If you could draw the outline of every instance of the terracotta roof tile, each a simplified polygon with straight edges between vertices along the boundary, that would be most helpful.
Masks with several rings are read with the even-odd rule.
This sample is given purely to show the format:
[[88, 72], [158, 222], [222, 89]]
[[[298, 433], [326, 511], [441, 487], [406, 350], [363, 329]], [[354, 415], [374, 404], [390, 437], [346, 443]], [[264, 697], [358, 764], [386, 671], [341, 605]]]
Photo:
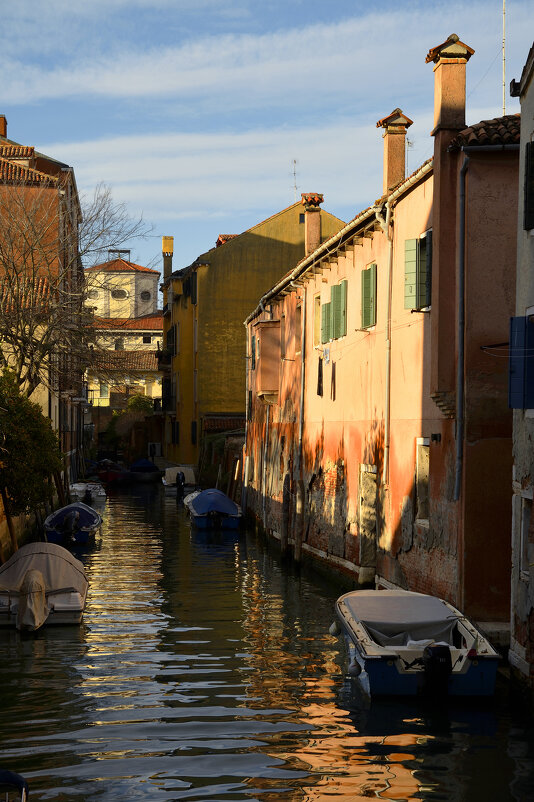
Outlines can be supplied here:
[[161, 311], [147, 315], [134, 318], [107, 318], [95, 317], [93, 323], [94, 327], [100, 329], [117, 329], [140, 330], [149, 330], [162, 331], [163, 327], [163, 316]]
[[99, 353], [95, 355], [94, 364], [93, 368], [97, 370], [118, 371], [126, 372], [131, 371], [158, 371], [158, 364], [156, 356], [156, 352], [148, 351], [109, 351]]
[[52, 176], [34, 169], [23, 166], [15, 162], [12, 162], [0, 156], [0, 181], [4, 183], [44, 184], [57, 185], [59, 180]]
[[11, 159], [30, 158], [34, 158], [35, 154], [35, 150], [33, 146], [24, 146], [16, 143], [0, 142], [0, 157]]
[[448, 149], [451, 151], [457, 150], [464, 146], [478, 146], [520, 144], [520, 114], [507, 115], [489, 120], [484, 120], [461, 131], [451, 142]]
[[154, 274], [159, 274], [159, 271], [148, 268], [128, 261], [120, 258], [117, 258], [86, 269], [85, 272], [94, 272], [98, 271], [107, 272], [144, 272]]

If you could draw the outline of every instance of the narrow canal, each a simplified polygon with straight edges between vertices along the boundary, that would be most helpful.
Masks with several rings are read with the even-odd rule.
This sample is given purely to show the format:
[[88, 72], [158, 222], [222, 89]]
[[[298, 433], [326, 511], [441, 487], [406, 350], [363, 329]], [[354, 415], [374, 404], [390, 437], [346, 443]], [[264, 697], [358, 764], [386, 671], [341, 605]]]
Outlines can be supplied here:
[[503, 682], [495, 699], [478, 706], [455, 702], [442, 709], [424, 708], [416, 702], [374, 702], [370, 710], [359, 709], [357, 696], [344, 674], [344, 655], [337, 640], [327, 634], [338, 589], [282, 566], [276, 550], [247, 532], [236, 538], [207, 537], [192, 532], [182, 508], [158, 492], [133, 491], [107, 499], [102, 540], [82, 557], [90, 579], [90, 595], [82, 628], [47, 628], [30, 637], [0, 630], [2, 665], [0, 693], [0, 764], [26, 776], [34, 800], [198, 801], [364, 799], [523, 802], [534, 799], [534, 733], [526, 711], [512, 701]]

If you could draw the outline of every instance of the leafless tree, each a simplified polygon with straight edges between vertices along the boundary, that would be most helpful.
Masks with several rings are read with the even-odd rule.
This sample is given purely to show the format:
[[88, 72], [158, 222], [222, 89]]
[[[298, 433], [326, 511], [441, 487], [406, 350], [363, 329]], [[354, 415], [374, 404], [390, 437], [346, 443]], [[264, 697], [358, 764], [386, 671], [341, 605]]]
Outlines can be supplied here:
[[99, 185], [91, 197], [79, 200], [71, 170], [58, 177], [18, 169], [10, 180], [0, 179], [0, 365], [13, 369], [20, 387], [29, 397], [40, 384], [57, 391], [78, 389], [83, 371], [98, 347], [91, 322], [92, 311], [85, 303], [84, 268], [98, 262], [107, 248], [120, 247], [132, 239], [146, 236], [150, 228], [141, 220], [130, 217], [124, 204], [115, 204], [108, 186]]

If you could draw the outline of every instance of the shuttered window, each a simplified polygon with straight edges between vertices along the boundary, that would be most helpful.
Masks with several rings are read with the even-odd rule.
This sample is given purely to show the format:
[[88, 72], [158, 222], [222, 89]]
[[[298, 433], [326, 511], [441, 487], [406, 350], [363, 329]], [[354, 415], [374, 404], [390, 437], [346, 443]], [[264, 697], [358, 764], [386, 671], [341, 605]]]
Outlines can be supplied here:
[[362, 306], [362, 328], [367, 328], [376, 325], [376, 264], [371, 264], [367, 269], [362, 271], [361, 278], [361, 292], [362, 298], [361, 302]]
[[524, 201], [524, 221], [523, 226], [525, 230], [530, 230], [534, 229], [534, 142], [526, 142], [525, 165]]
[[509, 407], [519, 409], [534, 409], [534, 323], [530, 322], [529, 317], [517, 317], [510, 320], [509, 364]]
[[339, 285], [336, 285], [331, 288], [331, 298], [333, 338], [338, 338], [346, 335], [347, 327], [346, 317], [347, 295], [347, 281], [343, 280]]
[[410, 239], [405, 241], [405, 276], [404, 309], [422, 309], [431, 305], [432, 249], [432, 233], [430, 229], [424, 236], [418, 239]]
[[322, 397], [323, 394], [323, 361], [322, 357], [319, 357], [318, 362], [317, 388], [317, 394]]
[[329, 342], [332, 337], [332, 323], [331, 306], [331, 302], [323, 304], [321, 308], [321, 343]]

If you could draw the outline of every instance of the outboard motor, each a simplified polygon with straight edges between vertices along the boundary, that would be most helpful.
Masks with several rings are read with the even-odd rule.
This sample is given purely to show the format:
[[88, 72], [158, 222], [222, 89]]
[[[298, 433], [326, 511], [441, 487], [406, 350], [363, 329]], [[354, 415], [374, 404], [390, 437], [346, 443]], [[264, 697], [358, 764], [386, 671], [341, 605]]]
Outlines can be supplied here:
[[25, 574], [19, 590], [19, 596], [16, 625], [17, 629], [35, 631], [46, 621], [49, 611], [46, 599], [46, 591], [45, 582], [42, 573], [35, 569], [30, 569]]
[[425, 647], [423, 654], [424, 678], [425, 678], [424, 689], [427, 694], [446, 696], [448, 692], [448, 681], [452, 671], [452, 664], [451, 655], [449, 647], [446, 643], [432, 643]]

